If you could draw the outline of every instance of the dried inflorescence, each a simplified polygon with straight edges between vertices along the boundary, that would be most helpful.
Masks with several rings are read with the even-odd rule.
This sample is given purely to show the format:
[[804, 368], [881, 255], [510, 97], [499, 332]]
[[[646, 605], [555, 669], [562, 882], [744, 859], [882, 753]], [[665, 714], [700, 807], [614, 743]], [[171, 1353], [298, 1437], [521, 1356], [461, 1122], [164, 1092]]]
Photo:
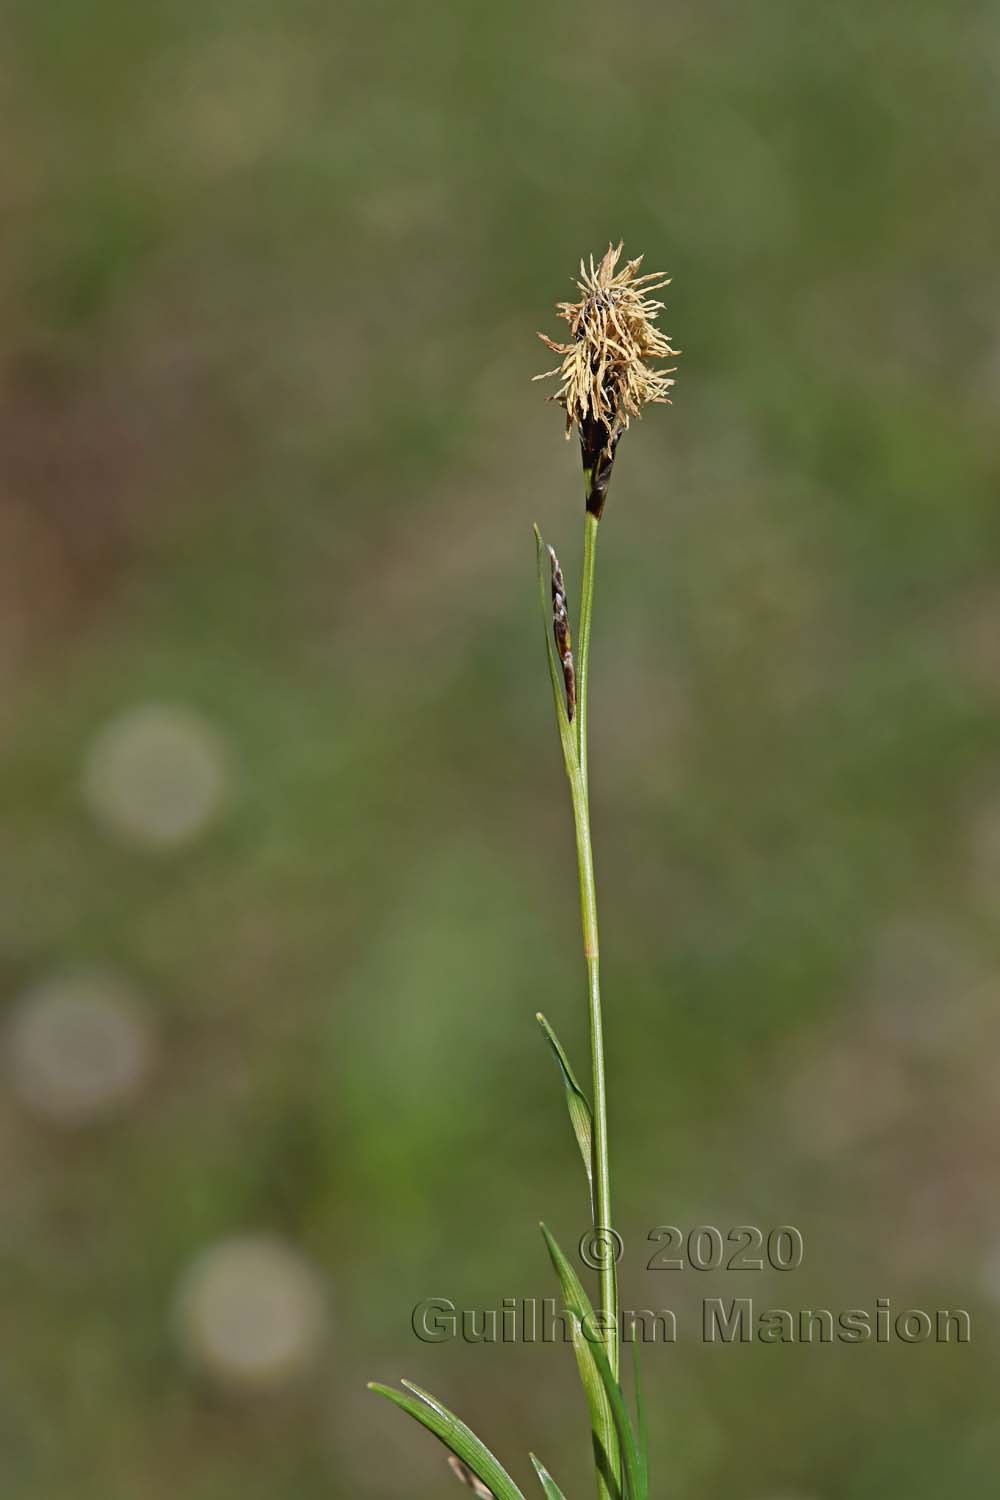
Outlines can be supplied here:
[[582, 434], [596, 426], [605, 430], [604, 450], [609, 459], [621, 434], [648, 403], [668, 403], [672, 370], [653, 369], [647, 361], [675, 356], [668, 337], [655, 326], [655, 318], [665, 305], [649, 295], [670, 283], [668, 278], [657, 273], [637, 275], [643, 257], [628, 260], [621, 270], [616, 270], [623, 246], [610, 246], [596, 268], [592, 256], [587, 267], [581, 260], [578, 301], [557, 304], [559, 315], [568, 323], [572, 341], [561, 343], [540, 332], [539, 336], [549, 349], [563, 356], [560, 366], [535, 378], [559, 377], [562, 385], [552, 398], [565, 408], [568, 436], [575, 426]]

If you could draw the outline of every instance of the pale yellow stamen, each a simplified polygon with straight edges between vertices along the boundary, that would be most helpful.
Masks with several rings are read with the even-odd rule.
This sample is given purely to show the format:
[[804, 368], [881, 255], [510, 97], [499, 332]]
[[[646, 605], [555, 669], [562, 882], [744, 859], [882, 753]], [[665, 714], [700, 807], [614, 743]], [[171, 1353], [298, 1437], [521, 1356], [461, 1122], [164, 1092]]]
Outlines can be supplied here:
[[669, 278], [656, 274], [636, 275], [643, 257], [628, 260], [620, 271], [615, 270], [622, 251], [622, 243], [610, 247], [597, 266], [590, 256], [589, 267], [580, 261], [579, 302], [558, 304], [558, 313], [568, 324], [573, 340], [564, 344], [538, 333], [545, 346], [563, 357], [560, 365], [534, 379], [560, 378], [560, 389], [550, 398], [565, 407], [568, 434], [591, 419], [607, 426], [609, 449], [648, 403], [669, 403], [673, 369], [657, 370], [646, 361], [678, 355], [654, 322], [664, 304], [649, 295], [669, 284]]

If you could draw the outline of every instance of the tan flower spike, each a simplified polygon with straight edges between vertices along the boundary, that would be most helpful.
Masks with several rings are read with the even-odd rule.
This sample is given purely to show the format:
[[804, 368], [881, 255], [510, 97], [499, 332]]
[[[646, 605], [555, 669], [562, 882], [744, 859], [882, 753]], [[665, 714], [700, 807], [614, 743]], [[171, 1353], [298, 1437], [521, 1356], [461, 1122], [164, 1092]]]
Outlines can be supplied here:
[[649, 295], [670, 283], [668, 278], [657, 273], [637, 275], [643, 257], [628, 260], [620, 271], [616, 269], [624, 246], [610, 246], [598, 265], [580, 262], [579, 301], [558, 303], [557, 310], [569, 326], [571, 341], [562, 343], [538, 333], [545, 346], [562, 356], [562, 364], [534, 379], [560, 378], [560, 389], [550, 398], [564, 406], [568, 437], [575, 427], [579, 432], [588, 484], [588, 508], [600, 516], [616, 445], [633, 418], [638, 418], [646, 405], [668, 403], [673, 371], [653, 368], [648, 362], [678, 355], [654, 321], [664, 304]]

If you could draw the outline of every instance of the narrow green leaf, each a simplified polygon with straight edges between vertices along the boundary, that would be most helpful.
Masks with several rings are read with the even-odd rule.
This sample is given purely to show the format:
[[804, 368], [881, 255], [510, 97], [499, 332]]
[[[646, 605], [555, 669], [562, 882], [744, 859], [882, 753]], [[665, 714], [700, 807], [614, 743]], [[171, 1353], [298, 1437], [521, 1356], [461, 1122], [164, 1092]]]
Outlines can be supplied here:
[[575, 1271], [544, 1224], [541, 1228], [555, 1269], [559, 1278], [566, 1307], [580, 1322], [583, 1340], [601, 1383], [610, 1411], [623, 1462], [624, 1493], [627, 1500], [647, 1500], [640, 1456], [620, 1386], [613, 1373], [603, 1345], [597, 1336], [598, 1327], [592, 1307]]
[[643, 1473], [643, 1467], [622, 1391], [613, 1373], [604, 1348], [599, 1342], [590, 1342], [590, 1349], [607, 1394], [624, 1461], [624, 1486], [627, 1500], [648, 1500], [648, 1493]]
[[[572, 1316], [574, 1352], [590, 1418], [600, 1496], [621, 1500], [621, 1461], [614, 1420], [604, 1386], [592, 1354], [592, 1346], [582, 1327], [583, 1320], [587, 1319], [592, 1330], [595, 1326], [593, 1308], [582, 1286], [543, 1224], [541, 1228], [562, 1285], [564, 1301]], [[564, 1262], [570, 1281], [564, 1280], [556, 1255]]]
[[404, 1385], [415, 1394], [409, 1395], [378, 1383], [370, 1382], [368, 1388], [394, 1403], [430, 1431], [474, 1473], [498, 1500], [524, 1500], [522, 1493], [496, 1458], [470, 1429], [436, 1399], [410, 1382], [404, 1381]]
[[571, 774], [578, 764], [576, 736], [567, 714], [561, 665], [558, 659], [553, 635], [552, 620], [551, 565], [547, 549], [537, 524], [534, 529], [542, 621], [557, 721], [567, 774]]
[[566, 1054], [554, 1031], [542, 1013], [537, 1013], [536, 1018], [550, 1046], [560, 1070], [563, 1080], [571, 1124], [582, 1156], [590, 1194], [592, 1214], [594, 1209], [593, 1164], [593, 1117], [590, 1103], [579, 1084]]
[[566, 1500], [564, 1495], [535, 1455], [532, 1452], [529, 1456], [538, 1476], [547, 1500]]
[[633, 1377], [636, 1414], [636, 1426], [637, 1440], [642, 1470], [644, 1488], [648, 1492], [648, 1435], [640, 1372], [639, 1346], [635, 1339], [633, 1330]]

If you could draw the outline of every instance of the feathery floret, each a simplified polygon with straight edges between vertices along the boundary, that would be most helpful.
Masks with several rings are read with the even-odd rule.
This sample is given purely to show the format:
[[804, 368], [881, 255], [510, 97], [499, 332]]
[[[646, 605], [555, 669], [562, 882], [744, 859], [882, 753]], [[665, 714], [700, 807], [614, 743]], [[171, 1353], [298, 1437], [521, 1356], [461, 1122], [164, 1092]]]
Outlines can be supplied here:
[[604, 428], [604, 452], [610, 460], [617, 440], [648, 403], [668, 403], [673, 370], [654, 369], [647, 361], [678, 355], [654, 322], [664, 304], [649, 295], [669, 284], [669, 278], [656, 273], [637, 275], [643, 256], [627, 261], [620, 271], [616, 269], [624, 245], [610, 246], [596, 268], [592, 256], [587, 266], [581, 260], [579, 281], [580, 301], [559, 303], [556, 309], [569, 326], [572, 339], [564, 344], [538, 333], [545, 346], [563, 357], [560, 365], [534, 379], [560, 377], [560, 389], [550, 398], [564, 406], [568, 437], [575, 425], [583, 435], [588, 428]]

